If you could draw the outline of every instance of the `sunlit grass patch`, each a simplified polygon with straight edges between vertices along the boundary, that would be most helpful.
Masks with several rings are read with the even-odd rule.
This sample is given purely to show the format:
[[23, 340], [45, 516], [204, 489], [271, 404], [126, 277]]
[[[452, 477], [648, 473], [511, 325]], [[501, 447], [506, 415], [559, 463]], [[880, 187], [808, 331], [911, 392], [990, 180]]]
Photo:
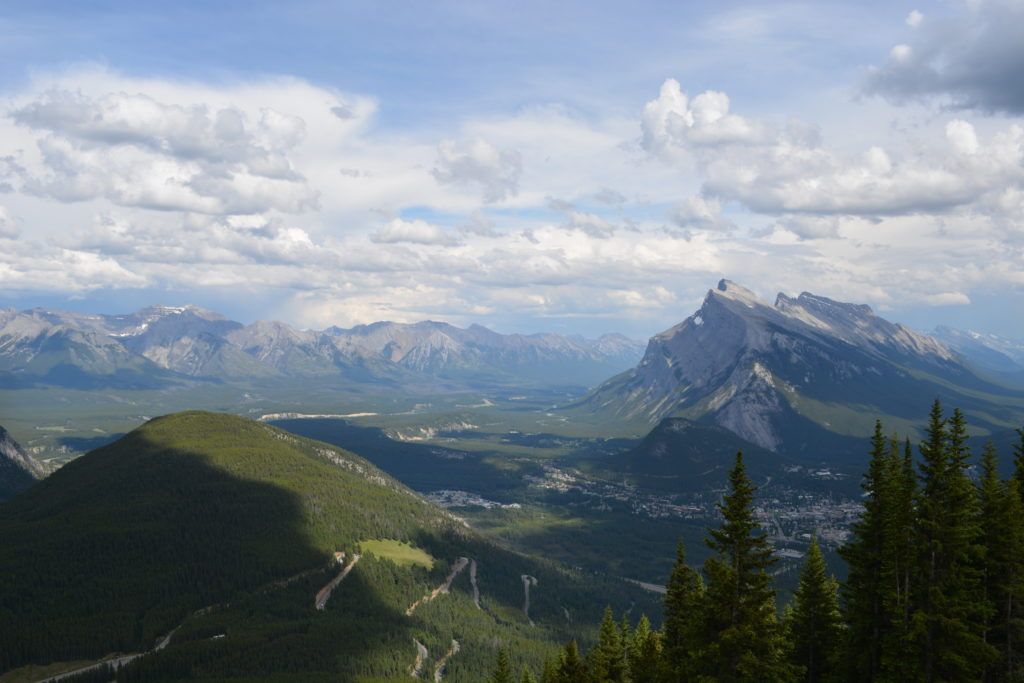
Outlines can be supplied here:
[[432, 556], [423, 550], [401, 541], [386, 539], [361, 540], [360, 547], [362, 552], [383, 559], [389, 560], [400, 566], [421, 566], [429, 570], [433, 568], [435, 560]]

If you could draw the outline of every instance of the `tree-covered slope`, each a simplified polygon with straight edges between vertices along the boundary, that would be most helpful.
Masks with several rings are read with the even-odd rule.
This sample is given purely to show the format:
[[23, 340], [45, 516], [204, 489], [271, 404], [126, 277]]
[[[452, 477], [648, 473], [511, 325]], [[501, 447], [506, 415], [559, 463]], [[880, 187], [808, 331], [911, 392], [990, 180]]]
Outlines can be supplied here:
[[[473, 680], [501, 642], [519, 642], [521, 651], [541, 657], [554, 642], [575, 634], [579, 624], [592, 624], [605, 601], [623, 607], [646, 598], [621, 582], [584, 579], [546, 562], [510, 553], [480, 539], [463, 525], [354, 454], [242, 418], [190, 411], [153, 420], [120, 440], [84, 456], [0, 507], [0, 614], [0, 671], [28, 664], [100, 658], [112, 652], [144, 652], [173, 630], [168, 647], [133, 663], [121, 676], [129, 680], [221, 679], [228, 677], [354, 680], [357, 676], [406, 675], [415, 655], [414, 637], [438, 657], [454, 637], [464, 646], [451, 665], [452, 680]], [[323, 611], [315, 610], [313, 596], [339, 570], [332, 553], [343, 550], [350, 561], [367, 539], [407, 540], [438, 559], [433, 568], [401, 566], [366, 556], [353, 568]], [[407, 606], [441, 584], [460, 556], [476, 560], [480, 608], [473, 600], [468, 568], [455, 577], [451, 592], [408, 615]], [[523, 573], [538, 577], [528, 618], [523, 612]]]

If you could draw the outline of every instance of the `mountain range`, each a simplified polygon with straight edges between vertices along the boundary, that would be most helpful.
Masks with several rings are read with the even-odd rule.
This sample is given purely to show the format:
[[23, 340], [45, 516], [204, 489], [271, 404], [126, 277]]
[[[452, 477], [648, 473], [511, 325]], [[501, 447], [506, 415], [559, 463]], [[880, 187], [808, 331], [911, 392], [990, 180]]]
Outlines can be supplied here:
[[408, 386], [433, 377], [464, 383], [532, 381], [550, 385], [593, 385], [636, 362], [643, 350], [641, 343], [613, 333], [594, 339], [553, 334], [499, 334], [477, 324], [464, 329], [446, 323], [429, 321], [410, 324], [383, 322], [349, 328], [331, 327], [325, 330], [301, 330], [279, 322], [261, 321], [245, 325], [199, 307], [152, 306], [127, 315], [90, 315], [41, 309], [0, 311], [0, 387], [57, 386], [80, 388], [152, 388], [194, 379], [226, 382], [278, 379], [282, 377], [332, 379], [359, 382], [390, 382]]
[[675, 326], [651, 338], [640, 364], [597, 387], [580, 405], [587, 410], [655, 424], [667, 417], [681, 417], [723, 427], [740, 437], [770, 451], [817, 459], [859, 455], [876, 418], [881, 418], [889, 429], [913, 435], [933, 398], [963, 409], [979, 434], [1007, 432], [1024, 421], [1024, 392], [989, 378], [960, 353], [935, 338], [881, 318], [865, 305], [844, 303], [805, 292], [794, 298], [780, 293], [772, 305], [734, 282], [723, 280], [707, 294], [699, 310]]

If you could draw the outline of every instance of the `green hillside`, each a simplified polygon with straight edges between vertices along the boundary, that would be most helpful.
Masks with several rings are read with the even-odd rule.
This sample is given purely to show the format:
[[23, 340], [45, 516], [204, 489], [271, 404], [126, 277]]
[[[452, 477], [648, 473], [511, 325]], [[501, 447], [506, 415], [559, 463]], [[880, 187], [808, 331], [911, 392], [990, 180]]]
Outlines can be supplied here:
[[[118, 680], [221, 680], [232, 676], [271, 680], [358, 680], [363, 677], [407, 677], [416, 654], [415, 638], [429, 650], [426, 673], [457, 638], [462, 646], [446, 667], [445, 680], [480, 680], [502, 643], [511, 644], [524, 660], [538, 665], [556, 644], [572, 636], [592, 637], [576, 625], [597, 623], [603, 605], [656, 612], [654, 597], [620, 581], [574, 574], [551, 563], [506, 551], [486, 541], [355, 454], [245, 419], [221, 414], [190, 412], [155, 419], [116, 442], [85, 455], [0, 508], [0, 613], [0, 672], [30, 664], [97, 659], [112, 653], [146, 652], [171, 632], [167, 647], [129, 664]], [[336, 589], [322, 612], [314, 608], [314, 595], [341, 570], [333, 554], [341, 550], [349, 563], [362, 542], [377, 539], [402, 541], [437, 559], [432, 568], [365, 554]], [[406, 614], [410, 605], [442, 584], [460, 556], [476, 561], [480, 606], [475, 605], [468, 567], [456, 575], [450, 591]], [[529, 617], [524, 614], [523, 574], [534, 576]]]

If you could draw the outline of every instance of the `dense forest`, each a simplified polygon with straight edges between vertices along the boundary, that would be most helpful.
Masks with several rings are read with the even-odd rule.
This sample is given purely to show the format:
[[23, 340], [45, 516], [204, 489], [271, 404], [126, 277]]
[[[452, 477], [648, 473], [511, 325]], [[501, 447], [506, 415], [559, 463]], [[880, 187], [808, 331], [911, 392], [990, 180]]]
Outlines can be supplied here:
[[605, 612], [597, 643], [584, 655], [574, 640], [540, 670], [516, 669], [513, 653], [499, 653], [490, 680], [494, 683], [538, 680], [544, 683], [821, 682], [1024, 681], [1024, 428], [1014, 449], [1014, 474], [1006, 481], [999, 478], [996, 449], [989, 443], [976, 464], [967, 445], [967, 424], [959, 409], [947, 418], [936, 400], [916, 456], [909, 441], [886, 435], [882, 423], [876, 423], [863, 485], [864, 511], [841, 552], [850, 570], [842, 586], [828, 573], [818, 541], [812, 540], [793, 600], [780, 611], [771, 579], [773, 553], [753, 514], [754, 488], [739, 453], [720, 507], [722, 525], [708, 532], [706, 542], [713, 553], [700, 571], [688, 565], [680, 542], [664, 605], [664, 626], [656, 632], [646, 618], [616, 622], [610, 609]]

